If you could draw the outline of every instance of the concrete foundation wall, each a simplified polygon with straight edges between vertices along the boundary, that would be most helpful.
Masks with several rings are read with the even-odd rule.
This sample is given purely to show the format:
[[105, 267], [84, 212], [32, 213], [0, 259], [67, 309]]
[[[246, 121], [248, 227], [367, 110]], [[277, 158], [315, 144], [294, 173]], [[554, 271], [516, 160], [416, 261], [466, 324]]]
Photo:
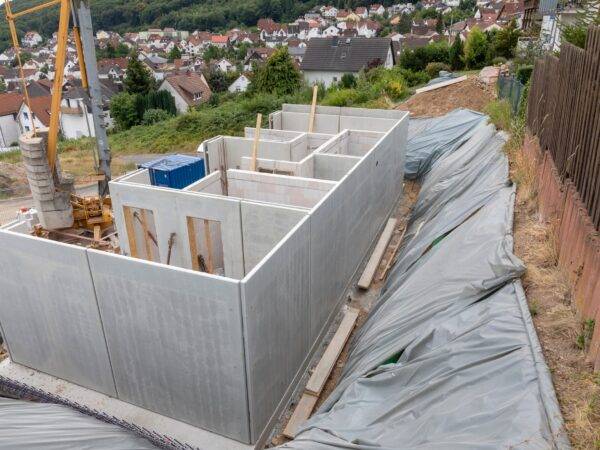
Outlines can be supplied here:
[[[318, 107], [323, 126], [331, 127], [326, 116], [333, 116], [337, 136], [313, 134], [263, 145], [259, 161], [277, 160], [289, 149], [285, 162], [301, 170], [311, 170], [311, 179], [238, 170], [228, 167], [229, 198], [221, 195], [220, 173], [213, 173], [182, 191], [145, 185], [143, 170], [111, 183], [115, 220], [124, 254], [129, 252], [123, 205], [152, 211], [161, 263], [154, 263], [0, 230], [0, 321], [12, 360], [179, 420], [243, 442], [262, 444], [279, 413], [283, 410], [342, 300], [355, 274], [402, 191], [404, 155], [408, 125], [407, 112], [365, 112], [364, 118], [342, 108]], [[226, 278], [192, 271], [186, 216], [219, 222]], [[291, 143], [295, 139], [310, 148], [313, 144], [345, 140], [346, 152], [362, 153], [361, 157], [314, 152], [300, 161], [291, 161]], [[340, 117], [378, 122], [372, 128], [384, 127], [386, 121], [395, 121], [384, 134], [339, 132]], [[292, 105], [288, 110], [270, 115], [273, 127], [295, 114], [307, 116], [306, 108]], [[233, 138], [229, 141], [250, 147], [239, 151], [239, 161], [251, 154], [251, 139]], [[228, 141], [220, 137], [202, 144], [209, 153]], [[174, 232], [170, 263], [167, 267], [168, 241]], [[360, 137], [367, 137], [373, 146], [367, 150]], [[268, 150], [279, 156], [267, 158]]]
[[323, 180], [276, 175], [246, 171], [228, 170], [228, 177], [229, 195], [245, 199], [306, 208], [311, 208], [320, 201], [327, 192], [334, 187], [335, 183]]
[[1, 275], [0, 318], [2, 329], [12, 360], [19, 363], [111, 396], [116, 395], [108, 354], [85, 249], [78, 247], [7, 231], [0, 229], [0, 271]]
[[249, 442], [248, 414], [241, 316], [238, 281], [142, 261], [90, 249], [88, 254], [117, 388], [118, 398], [136, 405], [244, 442]]
[[246, 359], [247, 368], [252, 441], [258, 440], [277, 410], [278, 405], [285, 400], [285, 395], [308, 355], [311, 342], [309, 333], [310, 257], [310, 221], [306, 217], [291, 233], [270, 252], [268, 258], [252, 270], [241, 283], [241, 290], [245, 329]]
[[[209, 173], [219, 169], [219, 152], [223, 150], [226, 157], [226, 167], [229, 169], [239, 169], [241, 166], [241, 160], [242, 156], [252, 157], [253, 139], [227, 136], [216, 138], [205, 143], [205, 151], [208, 157], [208, 171]], [[260, 139], [258, 149], [258, 156], [263, 158], [274, 159], [291, 160], [291, 146], [289, 142], [261, 141]]]

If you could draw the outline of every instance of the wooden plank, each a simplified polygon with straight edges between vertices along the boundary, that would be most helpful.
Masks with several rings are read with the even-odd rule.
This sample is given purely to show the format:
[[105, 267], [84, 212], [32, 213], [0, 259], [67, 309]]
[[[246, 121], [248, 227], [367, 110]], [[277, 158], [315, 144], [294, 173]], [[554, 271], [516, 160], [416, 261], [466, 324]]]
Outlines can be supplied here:
[[318, 397], [307, 393], [304, 393], [294, 411], [283, 431], [284, 436], [290, 439], [294, 439], [300, 425], [309, 418], [316, 404]]
[[467, 76], [465, 75], [451, 80], [438, 83], [430, 86], [426, 86], [418, 89], [416, 89], [415, 93], [417, 94], [434, 90], [440, 88], [444, 87], [461, 82], [467, 80]]
[[93, 229], [94, 236], [94, 240], [96, 241], [100, 241], [101, 239], [101, 228], [99, 225], [95, 225]]
[[187, 227], [189, 242], [191, 256], [192, 268], [193, 270], [198, 271], [200, 270], [199, 257], [198, 259], [197, 239], [194, 225], [193, 218], [188, 216], [186, 217]]
[[308, 381], [305, 390], [308, 394], [314, 395], [318, 397], [321, 393], [354, 327], [359, 314], [359, 310], [351, 307], [345, 314], [336, 332]]
[[212, 246], [212, 241], [210, 231], [210, 221], [204, 218], [204, 228], [205, 244], [207, 248], [207, 269], [210, 274], [214, 273], [213, 255]]
[[397, 252], [402, 242], [407, 229], [407, 227], [405, 227], [398, 241], [394, 246], [392, 250], [391, 254], [384, 268], [384, 269], [379, 277], [379, 281], [382, 281], [386, 276], [394, 262]]
[[313, 93], [311, 107], [309, 119], [309, 123], [308, 132], [312, 134], [314, 127], [314, 122], [316, 110], [316, 106], [318, 94], [318, 85], [314, 85], [313, 88]]
[[397, 221], [396, 219], [390, 218], [387, 223], [373, 252], [358, 282], [358, 287], [364, 289], [368, 289], [371, 283], [382, 257], [393, 234]]
[[137, 258], [138, 254], [135, 233], [135, 229], [133, 221], [133, 213], [130, 207], [124, 205], [123, 209], [126, 229], [130, 250], [130, 256]]
[[141, 209], [141, 216], [140, 221], [142, 228], [142, 232], [144, 240], [144, 244], [146, 253], [146, 259], [150, 261], [154, 260], [153, 254], [152, 245], [149, 239], [149, 234], [147, 223], [148, 225], [147, 218], [147, 213], [145, 209]]
[[262, 119], [262, 114], [258, 112], [257, 116], [255, 132], [252, 150], [252, 154], [251, 169], [252, 171], [256, 171], [256, 166], [260, 134]]

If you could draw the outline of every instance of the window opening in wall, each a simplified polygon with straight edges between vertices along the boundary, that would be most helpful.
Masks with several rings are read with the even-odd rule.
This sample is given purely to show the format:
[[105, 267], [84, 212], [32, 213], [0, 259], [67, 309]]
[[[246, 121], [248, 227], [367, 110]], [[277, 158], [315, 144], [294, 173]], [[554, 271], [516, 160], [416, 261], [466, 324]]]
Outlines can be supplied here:
[[221, 230], [221, 222], [202, 218], [187, 217], [187, 226], [192, 266], [193, 270], [219, 275], [225, 276], [223, 249]]
[[124, 206], [123, 210], [128, 241], [130, 249], [130, 256], [156, 262], [160, 262], [160, 257], [157, 238], [156, 237], [156, 226], [153, 211], [147, 209]]

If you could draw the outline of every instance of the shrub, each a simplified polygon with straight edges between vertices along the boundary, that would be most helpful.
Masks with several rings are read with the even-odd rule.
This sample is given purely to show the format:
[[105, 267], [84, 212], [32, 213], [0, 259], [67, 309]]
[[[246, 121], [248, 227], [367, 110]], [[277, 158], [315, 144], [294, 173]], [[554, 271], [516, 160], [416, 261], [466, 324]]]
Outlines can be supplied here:
[[114, 96], [111, 100], [110, 105], [110, 115], [114, 120], [119, 130], [126, 130], [139, 123], [139, 117], [136, 102], [137, 95], [127, 93], [127, 91]]
[[400, 68], [398, 71], [400, 75], [405, 81], [408, 87], [413, 87], [419, 85], [424, 84], [430, 81], [430, 77], [427, 72], [423, 71], [412, 71], [414, 70]]
[[449, 50], [449, 61], [450, 67], [454, 70], [460, 70], [464, 68], [464, 60], [463, 62], [464, 54], [464, 48], [462, 40], [458, 34]]
[[142, 124], [146, 125], [150, 125], [156, 123], [161, 122], [168, 119], [173, 116], [163, 109], [147, 109], [143, 115]]
[[287, 95], [292, 94], [300, 88], [301, 84], [301, 75], [292, 60], [288, 52], [287, 47], [284, 46], [273, 53], [269, 58], [265, 64], [257, 69], [250, 84], [250, 91], [255, 92], [274, 93], [278, 95]]
[[328, 92], [321, 103], [322, 105], [331, 106], [350, 106], [362, 103], [367, 101], [370, 99], [368, 93], [355, 89], [336, 89]]
[[414, 71], [419, 71], [424, 70], [427, 64], [431, 62], [442, 62], [448, 64], [450, 61], [449, 45], [445, 42], [441, 42], [439, 43], [432, 43], [422, 47], [411, 50], [407, 50], [403, 52], [400, 58], [400, 66], [406, 69], [410, 69]]
[[488, 54], [488, 44], [486, 36], [476, 25], [471, 31], [466, 40], [464, 51], [464, 61], [468, 69], [480, 69], [485, 65]]
[[440, 71], [451, 71], [450, 67], [446, 64], [441, 62], [432, 62], [427, 64], [425, 71], [428, 75], [432, 78], [438, 77]]
[[493, 65], [497, 66], [505, 64], [507, 61], [506, 57], [498, 56], [492, 59], [492, 65]]
[[347, 73], [342, 76], [339, 84], [341, 88], [349, 89], [351, 88], [355, 88], [357, 83], [355, 76], [353, 74]]
[[383, 89], [386, 94], [393, 100], [399, 100], [403, 98], [408, 95], [408, 90], [406, 84], [402, 78], [397, 78], [395, 79], [388, 79], [384, 80], [383, 85]]

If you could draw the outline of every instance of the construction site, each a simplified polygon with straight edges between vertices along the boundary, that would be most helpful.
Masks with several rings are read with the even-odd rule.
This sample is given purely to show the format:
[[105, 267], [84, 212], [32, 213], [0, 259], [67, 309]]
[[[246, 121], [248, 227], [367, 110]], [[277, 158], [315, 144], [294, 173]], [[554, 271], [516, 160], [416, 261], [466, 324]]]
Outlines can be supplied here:
[[[538, 295], [536, 273], [526, 267], [532, 259], [522, 243], [515, 245], [515, 216], [532, 215], [522, 187], [540, 189], [540, 219], [557, 222], [561, 256], [555, 265], [568, 267], [578, 315], [599, 318], [597, 228], [600, 212], [593, 189], [598, 173], [598, 128], [571, 136], [585, 152], [567, 157], [570, 138], [550, 136], [538, 119], [569, 120], [569, 105], [583, 103], [597, 123], [600, 29], [591, 27], [587, 51], [566, 46], [559, 59], [552, 55], [536, 62], [527, 116], [528, 133], [523, 145], [530, 172], [523, 178], [513, 148], [514, 136], [494, 125], [488, 115], [458, 105], [432, 115], [411, 115], [408, 110], [319, 106], [317, 85], [310, 104], [284, 104], [238, 136], [214, 136], [197, 144], [195, 155], [166, 155], [112, 178], [106, 130], [101, 126], [100, 95], [89, 7], [85, 1], [56, 0], [46, 6], [61, 5], [57, 57], [64, 54], [71, 20], [95, 126], [97, 196], [77, 195], [72, 178], [61, 170], [57, 147], [62, 74], [57, 70], [50, 126], [21, 134], [18, 143], [34, 206], [0, 227], [0, 341], [7, 354], [0, 362], [0, 448], [221, 449], [489, 449], [514, 448], [570, 450], [574, 437], [571, 413], [565, 407], [563, 380], [555, 372], [557, 358], [528, 296]], [[544, 86], [564, 84], [565, 65], [581, 67], [582, 88], [558, 93], [542, 102]], [[467, 76], [421, 88], [429, 103], [437, 90], [474, 88]], [[584, 344], [590, 372], [600, 367], [600, 326]], [[19, 16], [5, 6], [17, 50], [15, 20]], [[569, 234], [577, 234], [576, 244], [568, 245]]]

